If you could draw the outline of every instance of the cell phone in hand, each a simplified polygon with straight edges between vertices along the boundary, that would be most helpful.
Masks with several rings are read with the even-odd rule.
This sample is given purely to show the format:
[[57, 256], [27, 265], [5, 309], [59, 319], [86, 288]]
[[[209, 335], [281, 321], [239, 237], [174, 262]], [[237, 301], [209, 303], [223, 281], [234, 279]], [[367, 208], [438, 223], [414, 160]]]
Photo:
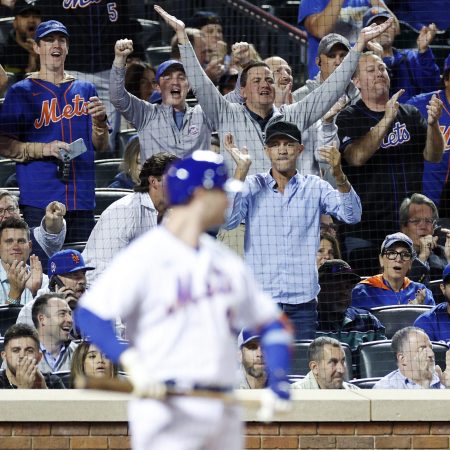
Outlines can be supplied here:
[[63, 282], [57, 275], [53, 275], [50, 279], [49, 284], [49, 290], [52, 292], [56, 292], [57, 287], [58, 288], [61, 288], [65, 286]]
[[64, 149], [60, 149], [60, 152], [61, 158], [64, 162], [68, 162], [87, 151], [87, 148], [84, 142], [83, 138], [80, 138], [69, 144], [70, 150], [68, 151]]

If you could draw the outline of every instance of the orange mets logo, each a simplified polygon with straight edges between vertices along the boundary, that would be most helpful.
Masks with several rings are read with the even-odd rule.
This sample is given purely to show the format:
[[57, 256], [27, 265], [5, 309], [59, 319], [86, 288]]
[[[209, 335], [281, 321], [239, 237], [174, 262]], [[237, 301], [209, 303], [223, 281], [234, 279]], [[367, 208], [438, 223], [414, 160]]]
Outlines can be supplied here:
[[80, 257], [78, 255], [74, 254], [72, 254], [71, 257], [73, 261], [75, 264], [79, 264], [80, 262]]
[[52, 123], [56, 123], [64, 119], [70, 119], [76, 116], [88, 115], [87, 108], [87, 102], [78, 94], [76, 94], [72, 101], [73, 105], [67, 104], [62, 108], [61, 114], [57, 114], [57, 108], [60, 109], [57, 99], [53, 98], [50, 102], [46, 100], [42, 103], [41, 114], [40, 118], [34, 121], [34, 126], [37, 130]]

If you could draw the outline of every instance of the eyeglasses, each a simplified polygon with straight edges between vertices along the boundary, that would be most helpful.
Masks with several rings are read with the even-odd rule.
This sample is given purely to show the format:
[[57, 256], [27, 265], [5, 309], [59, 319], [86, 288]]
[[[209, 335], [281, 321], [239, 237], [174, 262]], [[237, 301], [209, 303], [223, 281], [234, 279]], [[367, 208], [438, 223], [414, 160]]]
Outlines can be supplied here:
[[383, 253], [383, 255], [385, 255], [388, 260], [396, 260], [398, 255], [404, 261], [410, 261], [413, 257], [412, 253], [405, 251], [400, 252], [392, 250], [388, 250]]
[[0, 207], [0, 216], [4, 216], [6, 212], [7, 213], [10, 214], [14, 213], [17, 209], [16, 207], [12, 206], [2, 209]]
[[428, 225], [434, 225], [436, 221], [432, 218], [416, 218], [412, 219], [408, 219], [408, 223], [410, 223], [417, 226], [418, 225], [423, 222], [424, 223]]

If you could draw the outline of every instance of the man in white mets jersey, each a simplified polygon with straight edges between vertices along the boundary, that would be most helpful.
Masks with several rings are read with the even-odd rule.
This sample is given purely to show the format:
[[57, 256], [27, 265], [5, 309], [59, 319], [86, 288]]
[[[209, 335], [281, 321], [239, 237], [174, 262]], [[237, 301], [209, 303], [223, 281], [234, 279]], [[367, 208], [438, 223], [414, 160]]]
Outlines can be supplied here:
[[[275, 304], [256, 284], [253, 277], [240, 258], [207, 235], [205, 231], [224, 222], [227, 203], [226, 191], [241, 188], [240, 182], [227, 180], [227, 172], [221, 156], [209, 151], [196, 151], [191, 155], [173, 164], [168, 170], [163, 181], [166, 185], [168, 205], [172, 208], [163, 225], [139, 237], [117, 257], [92, 288], [80, 301], [75, 320], [83, 332], [111, 359], [124, 365], [134, 386], [135, 394], [152, 396], [132, 401], [129, 408], [133, 449], [172, 450], [202, 449], [233, 450], [242, 448], [240, 413], [238, 405], [213, 398], [165, 396], [166, 387], [171, 384], [188, 389], [227, 393], [235, 382], [236, 356], [236, 336], [242, 327], [252, 328], [260, 335], [269, 377], [268, 389], [263, 391], [264, 411], [270, 413], [288, 409], [290, 356], [289, 347], [292, 337]], [[126, 324], [130, 342], [129, 348], [119, 344], [114, 334], [113, 320], [120, 316]]]

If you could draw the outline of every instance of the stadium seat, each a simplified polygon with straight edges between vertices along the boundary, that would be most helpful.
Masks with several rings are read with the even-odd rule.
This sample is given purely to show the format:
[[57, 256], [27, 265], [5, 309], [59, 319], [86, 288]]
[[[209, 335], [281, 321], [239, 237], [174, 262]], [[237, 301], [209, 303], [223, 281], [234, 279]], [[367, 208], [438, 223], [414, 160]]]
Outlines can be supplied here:
[[374, 385], [380, 378], [381, 377], [372, 377], [374, 378], [369, 378], [357, 379], [351, 380], [350, 383], [362, 389], [372, 389]]
[[116, 138], [116, 146], [115, 153], [118, 158], [123, 158], [125, 150], [126, 147], [131, 137], [137, 135], [137, 131], [134, 129], [126, 129], [117, 133]]
[[295, 382], [299, 381], [305, 378], [305, 376], [303, 375], [288, 375], [288, 379], [291, 384]]
[[[357, 360], [358, 378], [365, 378], [382, 377], [386, 375], [397, 368], [396, 358], [391, 349], [391, 340], [385, 340], [383, 341], [375, 341], [362, 344], [358, 347], [357, 354]], [[433, 342], [432, 344], [435, 355], [436, 364], [440, 366], [442, 370], [445, 370], [445, 355], [448, 349], [447, 345], [441, 343]]]
[[0, 187], [4, 187], [8, 178], [15, 173], [16, 167], [16, 162], [10, 159], [1, 159], [0, 162]]
[[120, 164], [122, 163], [122, 159], [106, 159], [102, 160], [95, 160], [95, 188], [105, 188], [109, 186], [117, 174], [120, 170]]
[[86, 242], [82, 241], [78, 242], [72, 242], [64, 243], [63, 247], [62, 245], [62, 250], [69, 249], [71, 249], [79, 251], [81, 253], [83, 252], [86, 245]]
[[146, 48], [145, 53], [146, 61], [151, 64], [155, 69], [163, 62], [170, 59], [171, 50], [171, 46], [161, 46], [159, 47], [150, 47]]
[[139, 30], [135, 35], [135, 39], [137, 44], [139, 48], [145, 49], [150, 46], [158, 42], [162, 42], [162, 33], [161, 26], [160, 22], [141, 18], [133, 19], [136, 23], [136, 29]]
[[102, 213], [110, 204], [133, 192], [130, 190], [121, 189], [105, 188], [95, 188], [95, 196], [96, 206], [94, 212], [94, 214], [98, 216], [102, 214]]
[[396, 331], [407, 326], [412, 326], [418, 316], [432, 308], [430, 305], [391, 305], [389, 306], [384, 306], [371, 309], [371, 311], [383, 324], [386, 330], [385, 334], [388, 339], [392, 338]]
[[12, 325], [15, 324], [18, 316], [23, 305], [0, 305], [0, 335], [3, 336], [8, 328]]
[[[308, 361], [308, 350], [311, 340], [302, 340], [294, 342], [294, 353], [292, 365], [292, 375], [302, 375], [304, 376], [310, 371]], [[347, 373], [344, 379], [348, 380], [353, 378], [351, 349], [346, 343], [342, 343], [344, 350], [346, 358], [347, 366]]]
[[67, 390], [72, 388], [71, 377], [71, 372], [69, 371], [57, 371], [59, 372], [54, 372], [51, 374], [58, 376], [62, 381]]

